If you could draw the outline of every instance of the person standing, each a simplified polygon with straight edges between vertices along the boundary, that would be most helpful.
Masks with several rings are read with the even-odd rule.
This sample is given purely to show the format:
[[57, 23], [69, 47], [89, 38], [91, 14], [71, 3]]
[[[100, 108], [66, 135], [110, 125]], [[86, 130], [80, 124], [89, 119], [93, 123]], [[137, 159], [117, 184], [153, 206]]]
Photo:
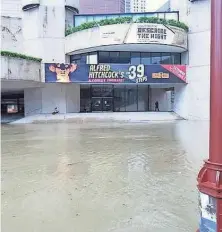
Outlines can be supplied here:
[[157, 100], [155, 103], [155, 111], [159, 111], [159, 102]]

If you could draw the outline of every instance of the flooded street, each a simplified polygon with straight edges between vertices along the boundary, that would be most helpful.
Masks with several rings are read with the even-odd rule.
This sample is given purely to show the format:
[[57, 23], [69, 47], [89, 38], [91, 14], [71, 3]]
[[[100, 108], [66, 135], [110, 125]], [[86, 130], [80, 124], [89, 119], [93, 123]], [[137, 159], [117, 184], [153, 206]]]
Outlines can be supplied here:
[[208, 122], [200, 122], [179, 121], [170, 123], [99, 123], [95, 124], [91, 123], [79, 124], [70, 123], [18, 125], [2, 125], [2, 232], [59, 232], [63, 231], [86, 232], [106, 232], [110, 231], [121, 232], [194, 232], [198, 226], [198, 217], [196, 181], [196, 177], [203, 160], [208, 154]]

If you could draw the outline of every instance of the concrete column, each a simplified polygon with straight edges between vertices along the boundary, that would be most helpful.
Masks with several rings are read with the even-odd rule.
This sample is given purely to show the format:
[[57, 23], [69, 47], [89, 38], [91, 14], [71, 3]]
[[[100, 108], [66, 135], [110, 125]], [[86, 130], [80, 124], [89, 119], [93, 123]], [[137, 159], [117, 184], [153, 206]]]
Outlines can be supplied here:
[[[70, 1], [64, 0], [49, 1], [47, 0], [41, 0], [38, 5], [34, 8], [23, 11], [23, 27], [24, 47], [24, 51], [26, 54], [42, 58], [44, 63], [65, 63], [65, 55], [64, 44], [65, 34], [66, 12], [66, 8], [69, 7], [69, 11], [71, 9], [73, 13], [78, 10], [78, 2], [75, 0], [73, 0], [71, 6], [68, 5]], [[26, 6], [31, 4], [34, 0], [25, 0]]]
[[26, 88], [28, 89], [24, 89], [24, 100], [25, 112], [25, 116], [29, 116], [42, 113], [42, 89], [40, 88]]
[[52, 113], [56, 106], [58, 108], [59, 112], [63, 114], [68, 113], [75, 113], [80, 111], [80, 85], [76, 84], [64, 84], [54, 83], [50, 83], [45, 85], [45, 87], [41, 89], [42, 93], [42, 113], [48, 113], [46, 114]]

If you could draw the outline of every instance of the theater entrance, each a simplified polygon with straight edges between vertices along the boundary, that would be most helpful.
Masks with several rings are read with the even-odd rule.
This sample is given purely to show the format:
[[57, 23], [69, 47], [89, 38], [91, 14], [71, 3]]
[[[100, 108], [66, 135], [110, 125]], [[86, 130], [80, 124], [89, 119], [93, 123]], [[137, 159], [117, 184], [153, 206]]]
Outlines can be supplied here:
[[106, 111], [108, 112], [113, 111], [113, 98], [111, 97], [107, 98], [107, 97], [102, 98], [94, 97], [96, 98], [92, 98], [92, 112], [97, 112], [102, 111], [102, 112]]
[[80, 112], [142, 112], [149, 111], [149, 85], [141, 84], [143, 85], [133, 84], [91, 84], [89, 85], [85, 84], [81, 85], [80, 92]]
[[93, 112], [97, 112], [102, 111], [100, 112], [109, 111], [113, 111], [113, 90], [112, 85], [92, 85], [91, 88], [92, 97], [91, 102], [91, 111]]

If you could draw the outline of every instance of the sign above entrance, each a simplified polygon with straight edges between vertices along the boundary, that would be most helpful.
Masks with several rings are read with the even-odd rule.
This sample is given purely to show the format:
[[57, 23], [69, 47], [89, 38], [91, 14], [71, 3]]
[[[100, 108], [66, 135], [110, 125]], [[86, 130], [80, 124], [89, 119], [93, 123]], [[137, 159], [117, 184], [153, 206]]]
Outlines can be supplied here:
[[[131, 34], [128, 36], [127, 41], [129, 43], [145, 43], [160, 44], [177, 46], [187, 48], [187, 34], [183, 29], [176, 27], [172, 26], [168, 26], [161, 24], [154, 24], [148, 23], [140, 24], [142, 23], [139, 23], [132, 25]], [[135, 37], [136, 34], [136, 39]]]
[[139, 43], [154, 43], [152, 42], [159, 43], [166, 43], [167, 40], [173, 40], [174, 33], [172, 30], [168, 30], [164, 25], [158, 24], [138, 24], [137, 27], [137, 39]]
[[[100, 26], [92, 28], [71, 34], [66, 38], [65, 49], [65, 53], [71, 53], [74, 51], [80, 51], [86, 49], [90, 49], [102, 46], [119, 46], [116, 50], [120, 50], [125, 48], [129, 51], [135, 48], [137, 50], [136, 48], [149, 51], [150, 49], [159, 50], [163, 48], [167, 52], [182, 52], [188, 50], [187, 38], [188, 34], [187, 31], [182, 28], [174, 26], [164, 24], [148, 23], [125, 23], [121, 24], [116, 24]], [[134, 46], [136, 43], [136, 47]]]
[[186, 83], [186, 65], [146, 65], [142, 64], [136, 65], [114, 64], [105, 64], [89, 65], [85, 64], [81, 65], [73, 64], [45, 64], [45, 82], [50, 83], [54, 82], [67, 83], [71, 82], [82, 83], [86, 82], [89, 83], [148, 83]]

